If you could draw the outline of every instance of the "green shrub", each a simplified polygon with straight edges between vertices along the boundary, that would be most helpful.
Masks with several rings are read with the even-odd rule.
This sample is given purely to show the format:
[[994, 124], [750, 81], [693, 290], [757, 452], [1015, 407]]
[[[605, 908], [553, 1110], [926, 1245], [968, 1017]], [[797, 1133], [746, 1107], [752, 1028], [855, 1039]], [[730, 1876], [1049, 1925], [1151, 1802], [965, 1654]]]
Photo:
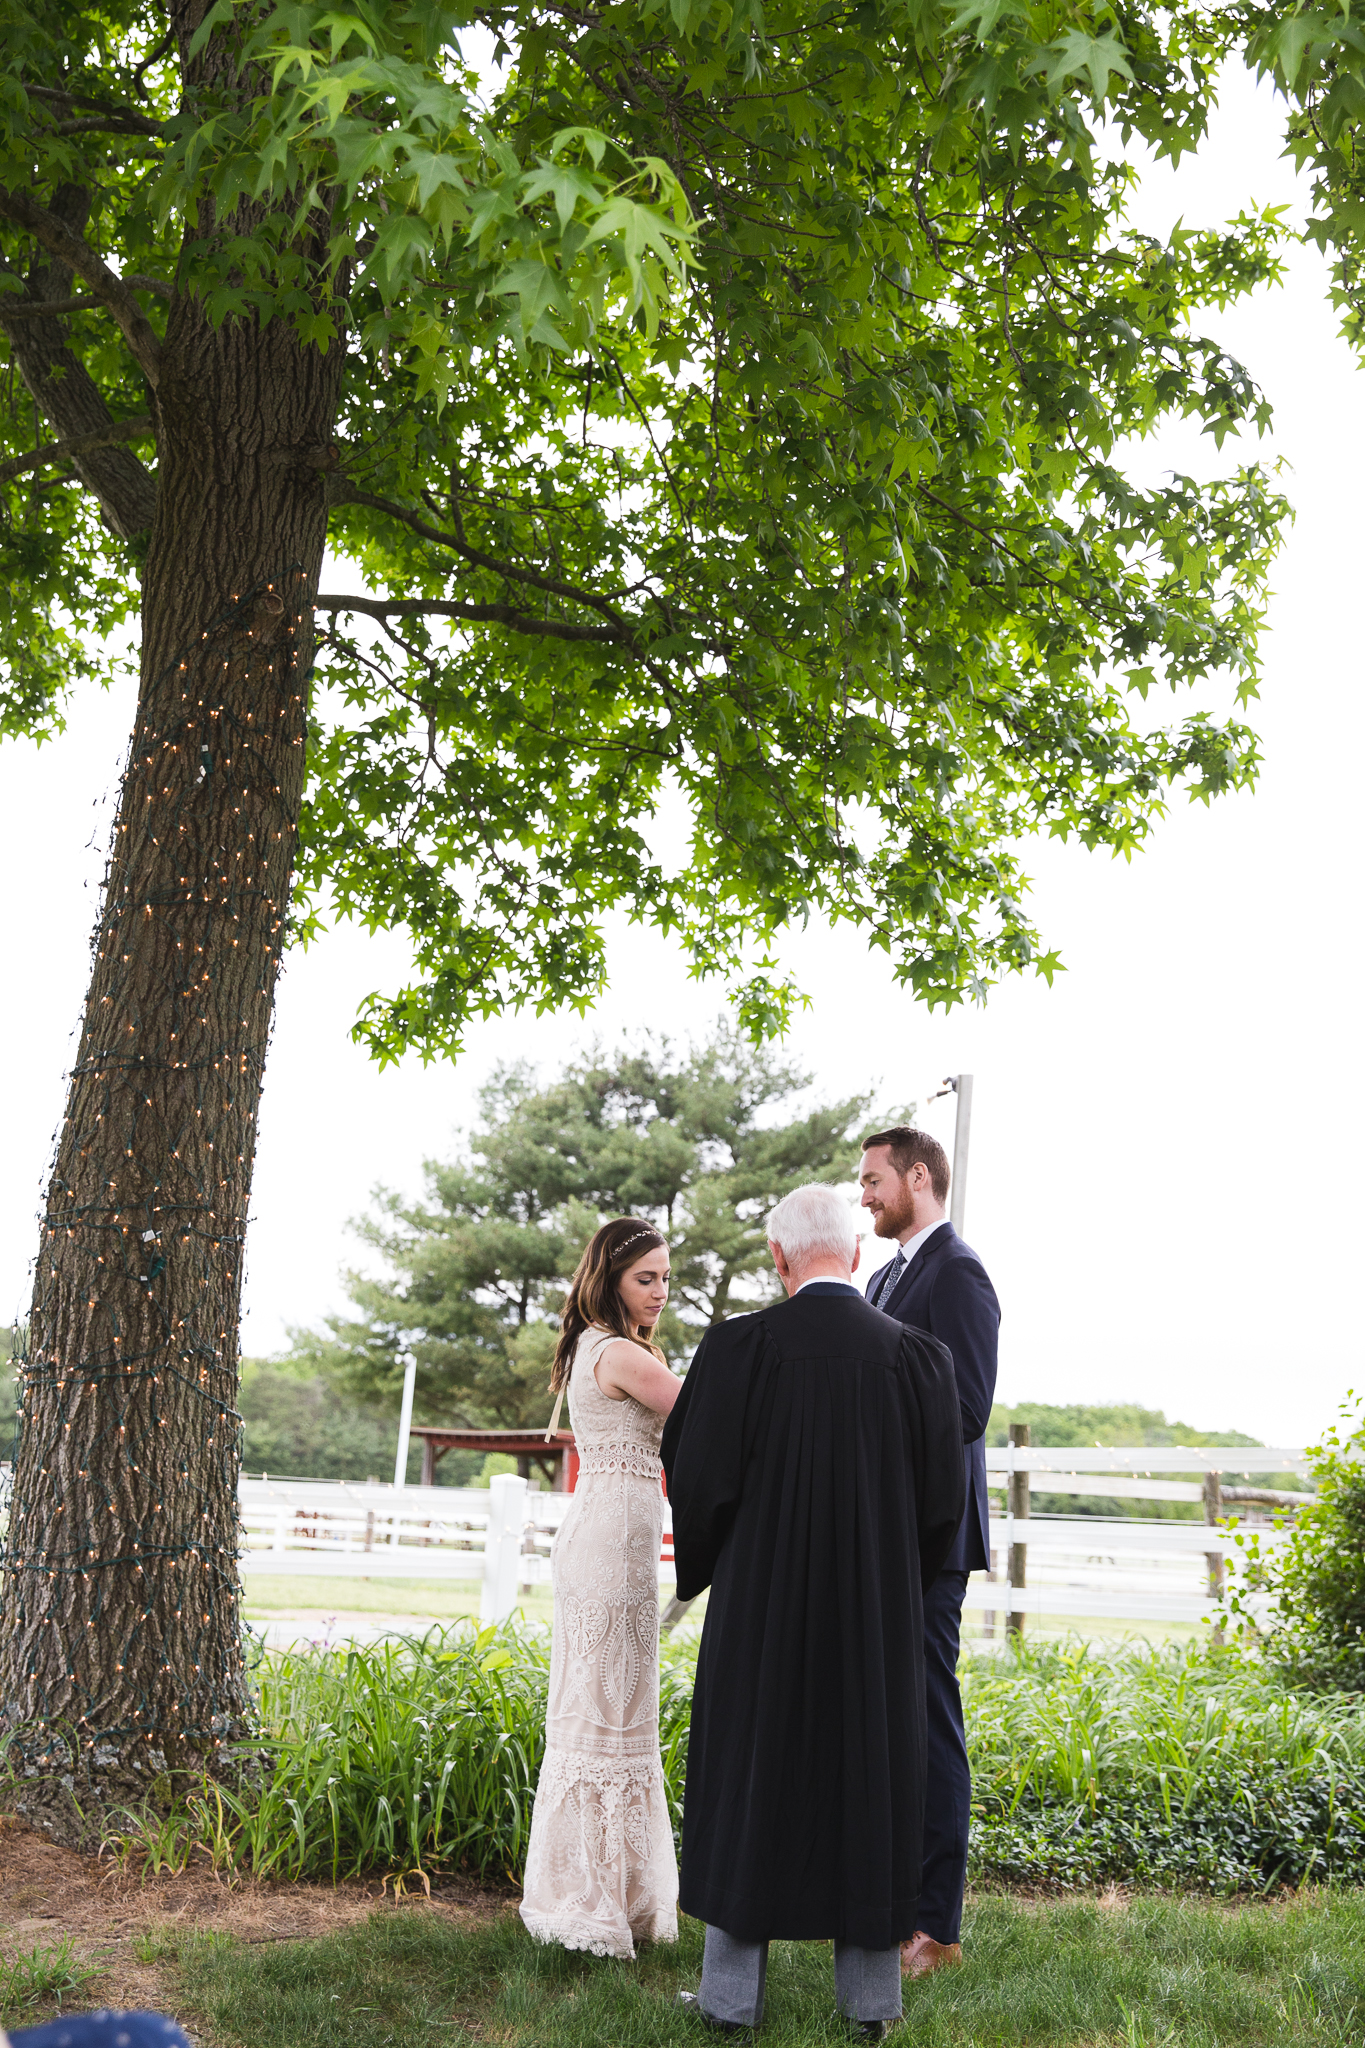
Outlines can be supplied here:
[[258, 1792], [232, 1801], [239, 1826], [234, 1853], [259, 1875], [344, 1877], [364, 1870], [431, 1871], [461, 1863], [481, 1877], [518, 1871], [522, 1865], [543, 1745], [549, 1657], [548, 1634], [535, 1627], [476, 1628], [461, 1624], [365, 1649], [288, 1653], [264, 1658], [258, 1670], [261, 1735], [268, 1762]]
[[974, 1782], [971, 1866], [975, 1877], [1070, 1886], [1111, 1882], [1164, 1884], [1227, 1893], [1330, 1876], [1365, 1881], [1365, 1720], [1358, 1702], [1296, 1692], [1258, 1657], [1236, 1650], [1131, 1647], [1105, 1657], [1073, 1645], [1019, 1648], [1005, 1660], [979, 1656], [963, 1668], [963, 1693]]
[[[1297, 1515], [1286, 1542], [1266, 1552], [1253, 1531], [1240, 1538], [1243, 1556], [1228, 1603], [1233, 1619], [1261, 1634], [1266, 1654], [1297, 1687], [1365, 1692], [1365, 1404], [1352, 1394], [1342, 1408], [1342, 1419], [1308, 1455], [1317, 1499]], [[1254, 1589], [1271, 1593], [1269, 1617], [1255, 1623], [1244, 1595]]]

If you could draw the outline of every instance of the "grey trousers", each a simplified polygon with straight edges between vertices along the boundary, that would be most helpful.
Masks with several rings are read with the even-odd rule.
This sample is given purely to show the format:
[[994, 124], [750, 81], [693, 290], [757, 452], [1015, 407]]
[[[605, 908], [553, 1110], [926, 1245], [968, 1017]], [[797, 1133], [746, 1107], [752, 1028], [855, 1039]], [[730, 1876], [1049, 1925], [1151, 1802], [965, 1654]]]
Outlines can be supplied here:
[[[713, 2019], [757, 2028], [763, 2018], [768, 1944], [738, 1941], [716, 1926], [707, 1925], [702, 1976], [698, 1997], [703, 2013]], [[834, 1952], [837, 2011], [846, 2017], [866, 2021], [898, 2019], [902, 2011], [900, 1947], [874, 1951], [835, 1941]]]

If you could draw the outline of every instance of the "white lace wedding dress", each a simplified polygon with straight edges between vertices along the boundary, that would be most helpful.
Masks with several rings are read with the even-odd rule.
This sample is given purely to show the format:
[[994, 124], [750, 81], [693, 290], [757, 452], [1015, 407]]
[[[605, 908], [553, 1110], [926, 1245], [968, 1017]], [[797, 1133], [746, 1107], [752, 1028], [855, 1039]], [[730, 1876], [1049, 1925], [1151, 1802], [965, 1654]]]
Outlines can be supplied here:
[[615, 1401], [601, 1393], [593, 1367], [612, 1333], [591, 1328], [580, 1337], [568, 1384], [569, 1413], [580, 1459], [574, 1498], [552, 1548], [554, 1615], [546, 1747], [534, 1807], [520, 1916], [536, 1939], [603, 1955], [634, 1958], [636, 1940], [675, 1941], [678, 1879], [658, 1742], [658, 1566], [662, 1529], [660, 1442], [664, 1420], [631, 1398]]

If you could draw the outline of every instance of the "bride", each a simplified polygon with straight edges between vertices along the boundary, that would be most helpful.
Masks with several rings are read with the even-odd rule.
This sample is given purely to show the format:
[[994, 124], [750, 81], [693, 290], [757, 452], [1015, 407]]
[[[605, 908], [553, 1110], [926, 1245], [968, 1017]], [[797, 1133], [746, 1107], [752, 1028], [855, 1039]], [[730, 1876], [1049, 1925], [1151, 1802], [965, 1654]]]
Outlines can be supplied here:
[[597, 1230], [581, 1260], [566, 1299], [550, 1390], [567, 1399], [579, 1457], [577, 1488], [552, 1550], [554, 1614], [546, 1746], [534, 1807], [520, 1914], [533, 1937], [604, 1955], [633, 1959], [636, 1940], [675, 1941], [678, 1878], [658, 1742], [658, 1572], [662, 1527], [660, 1444], [663, 1424], [681, 1389], [651, 1337], [668, 1296], [670, 1269], [666, 1242], [651, 1225], [622, 1217]]

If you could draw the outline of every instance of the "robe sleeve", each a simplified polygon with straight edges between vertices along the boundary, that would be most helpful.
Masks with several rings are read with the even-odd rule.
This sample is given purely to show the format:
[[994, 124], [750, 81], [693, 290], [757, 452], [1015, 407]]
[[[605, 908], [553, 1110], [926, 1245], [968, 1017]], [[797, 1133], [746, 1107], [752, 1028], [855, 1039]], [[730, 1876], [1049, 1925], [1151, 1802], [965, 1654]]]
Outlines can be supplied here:
[[921, 1584], [926, 1588], [935, 1580], [953, 1544], [966, 1504], [966, 1476], [962, 1449], [963, 1426], [951, 1355], [942, 1343], [907, 1328], [902, 1337], [900, 1359], [909, 1387]]
[[673, 1536], [678, 1599], [692, 1600], [709, 1586], [739, 1503], [745, 1456], [745, 1417], [761, 1335], [755, 1316], [712, 1328], [701, 1341], [664, 1429], [661, 1452], [673, 1517]]

